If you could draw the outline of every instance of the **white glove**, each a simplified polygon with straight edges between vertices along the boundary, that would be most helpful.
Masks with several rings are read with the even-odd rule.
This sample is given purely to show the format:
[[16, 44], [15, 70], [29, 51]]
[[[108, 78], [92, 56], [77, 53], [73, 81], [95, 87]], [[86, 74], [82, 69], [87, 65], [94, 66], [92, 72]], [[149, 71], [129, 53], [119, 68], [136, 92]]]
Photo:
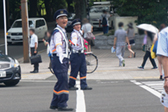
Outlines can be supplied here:
[[62, 54], [60, 57], [59, 55], [59, 60], [62, 65], [63, 63], [63, 58], [64, 58]]

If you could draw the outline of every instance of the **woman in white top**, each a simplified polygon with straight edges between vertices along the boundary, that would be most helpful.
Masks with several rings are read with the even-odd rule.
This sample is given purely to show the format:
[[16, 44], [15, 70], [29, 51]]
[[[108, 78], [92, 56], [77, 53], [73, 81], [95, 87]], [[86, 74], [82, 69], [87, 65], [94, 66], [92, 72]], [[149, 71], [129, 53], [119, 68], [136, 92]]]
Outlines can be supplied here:
[[88, 19], [84, 18], [82, 22], [83, 22], [82, 29], [84, 35], [84, 39], [87, 40], [89, 45], [88, 46], [88, 51], [86, 52], [91, 52], [91, 44], [92, 40], [87, 39], [87, 33], [89, 32], [93, 32], [93, 27], [88, 21]]

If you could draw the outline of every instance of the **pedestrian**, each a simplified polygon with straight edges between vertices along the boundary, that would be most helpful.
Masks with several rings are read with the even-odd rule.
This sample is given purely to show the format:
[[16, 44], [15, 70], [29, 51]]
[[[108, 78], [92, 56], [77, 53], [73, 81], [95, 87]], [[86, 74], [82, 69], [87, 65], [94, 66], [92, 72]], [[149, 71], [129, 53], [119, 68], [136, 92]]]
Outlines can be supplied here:
[[93, 40], [89, 39], [87, 39], [87, 33], [89, 32], [93, 32], [93, 26], [89, 23], [88, 19], [84, 18], [82, 22], [83, 22], [82, 29], [84, 35], [84, 39], [88, 42], [88, 48], [87, 52], [91, 52], [91, 47]]
[[160, 99], [161, 103], [164, 107], [164, 112], [168, 112], [168, 68], [167, 70], [168, 66], [168, 27], [164, 28], [164, 29], [160, 31], [158, 39], [157, 51], [157, 55], [159, 62], [163, 65], [164, 75], [164, 88]]
[[73, 42], [72, 49], [72, 53], [70, 57], [71, 67], [71, 71], [69, 81], [69, 90], [76, 90], [79, 88], [75, 87], [77, 75], [78, 75], [78, 72], [80, 72], [80, 82], [81, 88], [79, 89], [86, 90], [90, 90], [93, 88], [88, 87], [86, 80], [86, 63], [84, 51], [84, 40], [82, 36], [80, 31], [81, 27], [81, 23], [79, 19], [75, 19], [72, 23], [74, 31], [73, 29], [73, 32], [71, 34], [71, 41]]
[[[159, 61], [158, 57], [157, 56], [158, 62], [158, 67], [160, 75], [160, 78], [158, 79], [163, 80], [162, 69], [162, 65]], [[156, 44], [157, 47], [158, 40], [158, 35], [156, 33], [153, 44], [155, 45]], [[165, 24], [161, 24], [160, 27], [160, 31], [166, 27], [166, 25]], [[156, 49], [155, 54], [157, 52], [157, 48], [156, 46]]]
[[134, 24], [130, 23], [126, 26], [128, 26], [127, 34], [128, 40], [129, 38], [130, 48], [128, 49], [130, 53], [129, 59], [130, 58], [132, 58], [132, 53], [134, 58], [136, 57], [136, 52], [134, 52], [131, 48], [134, 44], [135, 46], [135, 40], [134, 39], [135, 35], [133, 25]]
[[51, 57], [50, 48], [48, 47], [50, 47], [49, 43], [50, 45], [51, 36], [51, 32], [49, 31], [46, 32], [47, 39], [45, 40], [44, 38], [43, 41], [45, 46], [47, 46], [47, 55], [49, 56], [50, 60], [49, 66], [48, 69], [50, 69], [51, 65]]
[[69, 98], [68, 83], [68, 69], [69, 65], [68, 52], [68, 48], [69, 46], [65, 28], [67, 24], [68, 20], [67, 16], [68, 14], [68, 12], [64, 9], [60, 9], [56, 11], [54, 15], [54, 19], [56, 20], [57, 26], [54, 30], [51, 37], [50, 46], [50, 53], [51, 51], [53, 56], [52, 59], [52, 67], [55, 75], [57, 79], [57, 83], [55, 85], [53, 92], [53, 98], [50, 107], [50, 109], [58, 109], [58, 111], [70, 111], [74, 110], [71, 108], [67, 108], [67, 102]]
[[153, 66], [152, 70], [153, 69], [157, 69], [157, 67], [154, 59], [152, 59], [150, 50], [153, 42], [153, 34], [150, 32], [148, 32], [146, 33], [146, 31], [144, 32], [147, 34], [147, 36], [145, 48], [144, 51], [145, 49], [145, 55], [144, 55], [142, 64], [139, 68], [138, 66], [139, 69], [144, 69], [144, 67], [148, 58], [150, 59], [151, 63]]
[[109, 19], [111, 15], [106, 12], [108, 11], [104, 10], [103, 9], [103, 13], [100, 17], [99, 22], [99, 27], [100, 27], [102, 23], [103, 30], [103, 33], [106, 34], [108, 33], [109, 29]]
[[[30, 46], [29, 44], [30, 48], [31, 56], [33, 56], [37, 55], [38, 49], [37, 51], [38, 47], [38, 38], [36, 34], [35, 35], [35, 30], [34, 29], [30, 29], [29, 31], [30, 35]], [[39, 71], [39, 63], [35, 63], [34, 66], [34, 70], [29, 73], [38, 73]]]
[[126, 43], [127, 41], [128, 47], [129, 49], [130, 47], [129, 39], [128, 39], [126, 31], [123, 29], [124, 24], [121, 22], [119, 22], [118, 27], [119, 25], [119, 29], [116, 31], [115, 32], [114, 45], [113, 46], [116, 50], [116, 56], [118, 57], [119, 61], [119, 66], [123, 66], [124, 68], [125, 64], [124, 55]]

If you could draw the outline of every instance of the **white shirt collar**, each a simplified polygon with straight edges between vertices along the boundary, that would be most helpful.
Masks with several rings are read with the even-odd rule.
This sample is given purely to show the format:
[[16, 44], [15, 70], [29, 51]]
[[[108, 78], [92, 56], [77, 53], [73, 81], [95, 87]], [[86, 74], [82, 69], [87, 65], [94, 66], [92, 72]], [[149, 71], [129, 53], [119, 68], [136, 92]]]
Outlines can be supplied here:
[[66, 30], [60, 26], [58, 24], [57, 27], [59, 27], [65, 34], [66, 32]]

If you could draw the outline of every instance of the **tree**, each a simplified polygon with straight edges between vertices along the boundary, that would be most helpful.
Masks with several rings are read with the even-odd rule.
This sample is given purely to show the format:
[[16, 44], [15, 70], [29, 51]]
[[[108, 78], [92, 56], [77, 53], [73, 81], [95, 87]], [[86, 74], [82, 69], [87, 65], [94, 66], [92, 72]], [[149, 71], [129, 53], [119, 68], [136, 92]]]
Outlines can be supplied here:
[[36, 17], [37, 15], [37, 0], [29, 0], [29, 6], [30, 12], [29, 13], [29, 17]]
[[86, 1], [84, 0], [74, 0], [75, 4], [75, 10], [76, 18], [80, 18], [82, 20], [84, 17], [85, 19], [87, 15], [86, 10], [87, 10], [86, 7]]
[[167, 23], [167, 11], [166, 9], [168, 2], [167, 0], [160, 0], [158, 3], [158, 0], [113, 0], [114, 5], [118, 7], [117, 9], [117, 13], [121, 16], [138, 16], [138, 19], [137, 24], [146, 23], [152, 24], [158, 27], [162, 23]]

